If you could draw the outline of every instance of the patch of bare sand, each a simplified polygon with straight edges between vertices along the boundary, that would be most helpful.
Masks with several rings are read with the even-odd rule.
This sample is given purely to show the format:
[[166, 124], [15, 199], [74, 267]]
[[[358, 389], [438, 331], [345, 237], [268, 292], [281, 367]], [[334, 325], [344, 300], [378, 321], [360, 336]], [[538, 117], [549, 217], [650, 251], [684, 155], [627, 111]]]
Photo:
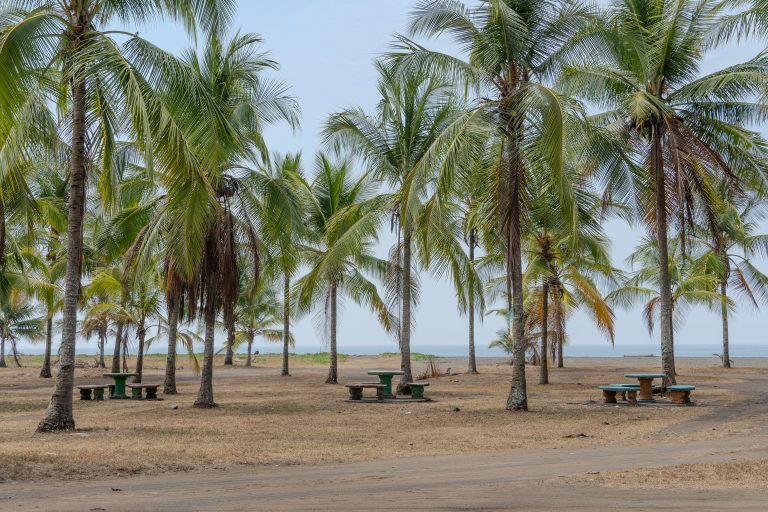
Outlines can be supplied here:
[[[347, 404], [347, 390], [341, 386], [323, 385], [325, 366], [305, 361], [294, 361], [292, 377], [279, 377], [279, 359], [275, 356], [260, 357], [255, 368], [215, 368], [215, 395], [220, 407], [210, 411], [191, 408], [197, 392], [197, 379], [185, 370], [180, 373], [179, 394], [160, 402], [113, 401], [95, 402], [74, 401], [78, 432], [49, 435], [32, 434], [50, 396], [52, 381], [37, 378], [37, 368], [0, 370], [0, 454], [0, 480], [72, 479], [257, 465], [315, 464], [403, 457], [485, 452], [495, 453], [525, 448], [552, 448], [657, 442], [660, 438], [693, 435], [711, 438], [728, 435], [734, 431], [728, 425], [711, 431], [709, 416], [733, 406], [740, 396], [728, 390], [761, 374], [759, 369], [742, 367], [725, 375], [721, 369], [706, 366], [679, 364], [686, 382], [705, 383], [695, 394], [699, 407], [616, 407], [601, 405], [598, 384], [623, 381], [624, 372], [652, 370], [656, 367], [623, 360], [576, 360], [571, 367], [551, 372], [551, 385], [536, 385], [536, 368], [529, 368], [529, 413], [511, 413], [504, 410], [511, 368], [503, 363], [480, 364], [481, 375], [457, 375], [433, 379], [427, 392], [436, 402], [419, 404]], [[353, 357], [341, 365], [342, 381], [369, 379], [363, 370], [377, 368], [398, 368], [398, 359], [393, 357]], [[147, 358], [145, 382], [161, 382], [164, 358]], [[102, 369], [78, 369], [77, 383], [100, 382]], [[694, 433], [676, 434], [675, 429], [696, 421], [702, 423]], [[464, 368], [461, 360], [440, 360], [443, 367]], [[751, 429], [756, 418], [734, 428]], [[423, 362], [415, 364], [420, 372]]]

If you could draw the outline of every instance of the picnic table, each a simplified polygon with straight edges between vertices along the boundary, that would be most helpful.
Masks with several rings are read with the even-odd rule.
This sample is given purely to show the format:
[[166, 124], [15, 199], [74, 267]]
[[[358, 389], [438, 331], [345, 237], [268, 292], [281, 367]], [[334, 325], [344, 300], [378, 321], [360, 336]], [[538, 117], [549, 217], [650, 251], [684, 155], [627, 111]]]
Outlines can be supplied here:
[[130, 377], [138, 376], [138, 373], [104, 373], [103, 376], [111, 378], [115, 381], [114, 388], [114, 392], [110, 396], [111, 399], [126, 399], [130, 398], [126, 394], [126, 380]]
[[652, 384], [654, 379], [660, 378], [662, 379], [666, 377], [666, 375], [662, 373], [634, 373], [630, 374], [626, 374], [625, 377], [638, 379], [640, 386], [640, 388], [637, 399], [641, 401], [654, 401], [653, 394], [653, 388]]
[[376, 375], [379, 377], [380, 383], [384, 385], [384, 388], [382, 392], [382, 395], [389, 398], [394, 396], [392, 392], [392, 380], [395, 375], [403, 375], [403, 371], [383, 370], [372, 370], [367, 372], [369, 376], [370, 375]]

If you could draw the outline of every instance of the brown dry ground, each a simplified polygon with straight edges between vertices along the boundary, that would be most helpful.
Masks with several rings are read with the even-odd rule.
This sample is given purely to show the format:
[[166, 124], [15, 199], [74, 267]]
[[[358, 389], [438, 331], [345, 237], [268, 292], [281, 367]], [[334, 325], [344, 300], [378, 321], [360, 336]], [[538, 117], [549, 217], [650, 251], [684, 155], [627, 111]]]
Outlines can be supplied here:
[[[294, 469], [275, 466], [342, 467], [347, 463], [414, 457], [417, 464], [428, 466], [432, 456], [461, 456], [469, 466], [479, 454], [525, 454], [533, 461], [549, 455], [555, 468], [538, 476], [543, 495], [557, 495], [547, 478], [568, 476], [557, 483], [579, 496], [585, 488], [656, 487], [738, 488], [757, 491], [768, 489], [768, 455], [764, 436], [768, 407], [763, 391], [768, 383], [765, 360], [738, 361], [736, 369], [722, 370], [710, 359], [679, 359], [680, 382], [697, 384], [695, 408], [664, 405], [630, 407], [601, 405], [598, 384], [624, 381], [624, 372], [657, 371], [657, 361], [651, 358], [571, 359], [567, 368], [552, 370], [550, 386], [537, 385], [538, 368], [528, 367], [529, 413], [511, 413], [503, 410], [509, 384], [510, 367], [499, 360], [483, 359], [479, 375], [454, 375], [431, 379], [427, 393], [435, 402], [407, 404], [348, 404], [344, 386], [323, 385], [325, 367], [306, 360], [292, 361], [292, 377], [280, 377], [278, 357], [262, 355], [254, 368], [216, 366], [215, 375], [216, 410], [193, 409], [197, 380], [187, 369], [180, 372], [179, 394], [160, 402], [134, 401], [74, 402], [78, 432], [46, 435], [32, 433], [46, 406], [53, 382], [38, 378], [36, 367], [0, 370], [0, 483], [0, 494], [21, 481], [85, 480], [184, 471], [202, 475], [246, 471], [263, 474], [266, 467], [292, 474]], [[366, 379], [365, 369], [398, 367], [396, 357], [351, 357], [341, 365], [341, 380], [347, 383]], [[605, 462], [612, 455], [619, 458], [595, 471], [585, 471], [582, 466], [559, 467], [560, 458], [578, 453], [579, 460]], [[144, 382], [161, 382], [164, 358], [150, 357]], [[77, 369], [77, 383], [101, 382], [101, 369]], [[441, 367], [463, 370], [465, 363], [459, 358], [438, 358]], [[643, 459], [643, 447], [665, 446], [656, 461]], [[716, 458], [706, 459], [708, 446], [721, 447]], [[689, 451], [674, 457], [676, 446], [688, 446]], [[627, 464], [618, 450], [627, 450]], [[677, 466], [701, 459], [701, 463]]]

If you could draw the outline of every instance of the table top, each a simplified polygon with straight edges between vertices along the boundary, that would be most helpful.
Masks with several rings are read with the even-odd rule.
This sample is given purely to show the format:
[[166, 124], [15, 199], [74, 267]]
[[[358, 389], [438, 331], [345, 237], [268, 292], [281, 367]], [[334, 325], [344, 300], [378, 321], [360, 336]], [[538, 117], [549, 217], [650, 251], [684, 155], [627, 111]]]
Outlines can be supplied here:
[[105, 377], [119, 377], [117, 378], [123, 377], [127, 377], [138, 376], [138, 373], [103, 373], [105, 374], [101, 374]]
[[403, 375], [403, 372], [398, 370], [395, 371], [391, 370], [371, 370], [367, 372], [370, 375]]
[[648, 379], [663, 378], [667, 376], [662, 373], [634, 373], [632, 374], [625, 374], [625, 377], [629, 378]]

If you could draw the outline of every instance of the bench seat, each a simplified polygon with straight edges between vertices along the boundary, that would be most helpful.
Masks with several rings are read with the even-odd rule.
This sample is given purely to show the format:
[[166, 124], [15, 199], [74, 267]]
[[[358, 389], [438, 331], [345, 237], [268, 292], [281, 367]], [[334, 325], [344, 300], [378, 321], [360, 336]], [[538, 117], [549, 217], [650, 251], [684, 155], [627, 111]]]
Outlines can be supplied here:
[[695, 386], [689, 385], [671, 385], [666, 388], [673, 404], [691, 404], [690, 395], [691, 391], [696, 390]]
[[105, 384], [103, 385], [80, 385], [75, 387], [80, 391], [80, 400], [92, 400], [92, 393], [94, 400], [104, 400], [104, 390], [109, 386]]
[[601, 386], [598, 388], [602, 390], [604, 399], [604, 403], [612, 404], [613, 403], [617, 403], [617, 394], [619, 394], [621, 398], [631, 404], [637, 404], [637, 394], [640, 388], [640, 385], [628, 384], [610, 384], [612, 385]]
[[[126, 387], [130, 388], [132, 392], [131, 398], [138, 400], [144, 399], [151, 400], [162, 400], [157, 397], [157, 390], [161, 384], [144, 384], [136, 383], [134, 384], [126, 384]], [[145, 390], [145, 397], [142, 396], [142, 390]]]
[[383, 393], [386, 387], [384, 384], [376, 383], [356, 383], [344, 385], [349, 389], [350, 396], [350, 400], [361, 400], [363, 397], [363, 389], [376, 389], [376, 396], [379, 400], [383, 399]]
[[424, 388], [430, 385], [429, 383], [421, 382], [412, 382], [406, 384], [411, 390], [411, 397], [415, 399], [419, 399], [424, 398]]

